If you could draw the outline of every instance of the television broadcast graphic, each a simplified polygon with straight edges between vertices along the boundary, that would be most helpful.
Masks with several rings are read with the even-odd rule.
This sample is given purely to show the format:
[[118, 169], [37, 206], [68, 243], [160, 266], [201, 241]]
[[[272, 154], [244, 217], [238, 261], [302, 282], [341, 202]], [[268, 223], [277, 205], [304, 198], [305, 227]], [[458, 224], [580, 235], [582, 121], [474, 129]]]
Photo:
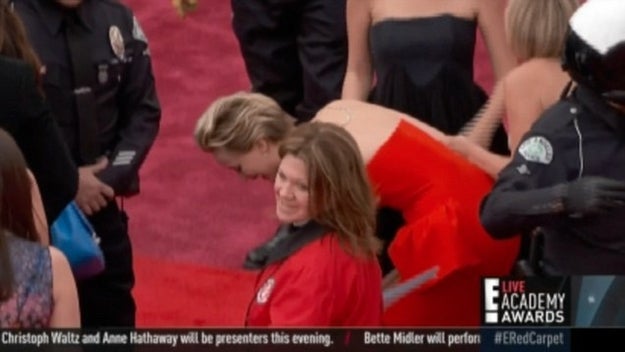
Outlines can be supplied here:
[[483, 325], [516, 326], [569, 326], [571, 321], [570, 316], [570, 282], [568, 278], [545, 278], [534, 277], [530, 278], [483, 278]]

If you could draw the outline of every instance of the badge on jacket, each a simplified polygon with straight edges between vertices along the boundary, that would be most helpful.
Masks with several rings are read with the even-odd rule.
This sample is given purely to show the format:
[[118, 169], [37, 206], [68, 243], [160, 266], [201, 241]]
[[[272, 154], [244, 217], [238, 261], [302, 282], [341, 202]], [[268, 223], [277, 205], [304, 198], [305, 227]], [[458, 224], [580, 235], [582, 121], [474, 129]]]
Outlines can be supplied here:
[[111, 47], [113, 52], [120, 60], [124, 60], [125, 50], [124, 40], [120, 30], [117, 26], [111, 26], [109, 29], [109, 39]]
[[267, 302], [275, 285], [275, 281], [273, 278], [269, 278], [263, 285], [259, 290], [257, 293], [256, 300], [258, 304], [263, 304]]
[[553, 149], [551, 144], [545, 137], [539, 136], [534, 136], [527, 139], [519, 146], [518, 151], [521, 156], [527, 161], [539, 163], [549, 165], [553, 158]]

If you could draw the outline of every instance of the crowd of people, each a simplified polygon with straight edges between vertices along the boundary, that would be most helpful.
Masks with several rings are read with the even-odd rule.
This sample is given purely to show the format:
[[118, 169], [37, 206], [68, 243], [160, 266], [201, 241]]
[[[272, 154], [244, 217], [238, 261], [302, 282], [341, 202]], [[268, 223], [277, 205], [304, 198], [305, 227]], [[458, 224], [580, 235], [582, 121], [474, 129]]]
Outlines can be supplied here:
[[[625, 178], [623, 173], [625, 126], [625, 5], [622, 0], [516, 0], [434, 1], [362, 0], [306, 0], [296, 1], [232, 0], [233, 24], [252, 89], [216, 98], [198, 119], [193, 136], [198, 146], [223, 166], [248, 178], [261, 177], [273, 183], [276, 215], [281, 224], [268, 242], [250, 250], [242, 266], [257, 273], [255, 290], [246, 311], [245, 326], [480, 326], [482, 278], [518, 275], [515, 264], [526, 256], [527, 247], [540, 241], [540, 256], [531, 266], [532, 275], [625, 275]], [[130, 8], [115, 0], [16, 0], [0, 3], [0, 73], [4, 95], [0, 129], [0, 327], [134, 327], [132, 251], [123, 199], [140, 193], [138, 173], [159, 131], [161, 109], [154, 82], [147, 39]], [[50, 242], [49, 227], [70, 202], [74, 200], [98, 233], [106, 264], [104, 272], [88, 278], [75, 278], [66, 257]], [[477, 32], [485, 39], [497, 82], [490, 98], [473, 79], [473, 57]], [[591, 318], [580, 308], [575, 319], [586, 324], [625, 325], [622, 313]], [[182, 15], [199, 4], [195, 1], [172, 1]], [[592, 290], [592, 279], [581, 284], [580, 296]], [[386, 291], [396, 295], [388, 305], [383, 298]]]

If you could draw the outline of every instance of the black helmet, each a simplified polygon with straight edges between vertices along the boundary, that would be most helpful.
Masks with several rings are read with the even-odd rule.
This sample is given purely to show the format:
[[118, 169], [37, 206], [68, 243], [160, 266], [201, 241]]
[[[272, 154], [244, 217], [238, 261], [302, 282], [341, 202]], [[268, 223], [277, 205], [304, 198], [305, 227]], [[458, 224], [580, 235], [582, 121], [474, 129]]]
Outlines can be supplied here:
[[569, 21], [569, 32], [566, 39], [563, 60], [563, 67], [578, 84], [586, 86], [599, 93], [607, 99], [620, 104], [625, 104], [625, 0], [588, 0], [579, 7]]

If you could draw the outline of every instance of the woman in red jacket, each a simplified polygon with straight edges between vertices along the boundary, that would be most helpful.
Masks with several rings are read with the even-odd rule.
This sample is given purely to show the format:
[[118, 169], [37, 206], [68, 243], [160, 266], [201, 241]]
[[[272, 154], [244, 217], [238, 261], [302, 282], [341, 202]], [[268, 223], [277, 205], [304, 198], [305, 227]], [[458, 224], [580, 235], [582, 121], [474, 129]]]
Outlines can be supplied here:
[[382, 307], [381, 272], [377, 259], [380, 243], [375, 236], [375, 200], [357, 144], [345, 130], [333, 124], [312, 123], [300, 126], [281, 143], [278, 151], [281, 159], [274, 182], [277, 216], [282, 224], [273, 239], [249, 254], [246, 263], [247, 268], [261, 269], [255, 295], [249, 305], [246, 322], [250, 326], [381, 326]]

